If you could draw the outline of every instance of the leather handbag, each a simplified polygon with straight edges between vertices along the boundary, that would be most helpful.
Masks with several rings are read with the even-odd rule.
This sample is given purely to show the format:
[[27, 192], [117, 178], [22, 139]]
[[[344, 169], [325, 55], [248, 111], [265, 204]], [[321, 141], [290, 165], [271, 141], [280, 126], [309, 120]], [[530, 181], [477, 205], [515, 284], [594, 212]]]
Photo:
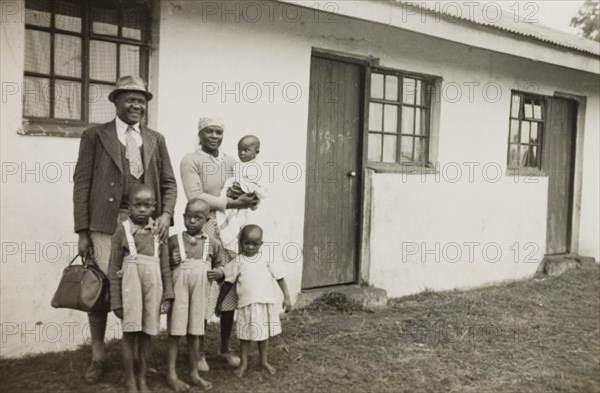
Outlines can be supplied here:
[[[78, 310], [86, 312], [106, 312], [110, 311], [109, 285], [107, 277], [98, 267], [93, 260], [76, 255], [64, 270], [58, 287], [51, 301], [51, 306], [55, 308], [66, 308]], [[81, 257], [82, 264], [73, 265], [78, 257]]]

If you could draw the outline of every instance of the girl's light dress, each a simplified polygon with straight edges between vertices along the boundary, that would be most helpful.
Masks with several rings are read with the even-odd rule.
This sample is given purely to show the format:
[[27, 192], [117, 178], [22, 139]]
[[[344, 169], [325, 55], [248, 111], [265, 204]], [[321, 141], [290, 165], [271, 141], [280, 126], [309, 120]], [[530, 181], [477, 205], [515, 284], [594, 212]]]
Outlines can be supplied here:
[[281, 333], [281, 325], [278, 312], [275, 307], [275, 294], [274, 289], [275, 281], [285, 277], [285, 270], [282, 263], [269, 261], [266, 253], [259, 252], [256, 256], [250, 257], [239, 254], [225, 267], [225, 281], [236, 284], [236, 288], [238, 299], [238, 305], [236, 327], [237, 336], [240, 340], [257, 341], [263, 341]]

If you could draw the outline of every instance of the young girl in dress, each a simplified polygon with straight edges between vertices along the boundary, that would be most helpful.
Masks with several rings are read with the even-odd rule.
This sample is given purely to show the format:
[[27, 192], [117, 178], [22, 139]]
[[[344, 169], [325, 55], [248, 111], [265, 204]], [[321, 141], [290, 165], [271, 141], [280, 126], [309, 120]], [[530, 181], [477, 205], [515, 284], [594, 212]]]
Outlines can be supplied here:
[[[169, 262], [167, 245], [159, 243], [151, 217], [155, 207], [154, 192], [150, 187], [140, 184], [131, 188], [129, 195], [129, 218], [117, 227], [112, 239], [112, 249], [108, 273], [111, 295], [111, 309], [122, 322], [123, 332], [122, 346], [124, 367], [128, 393], [149, 392], [146, 380], [148, 357], [151, 336], [159, 334], [160, 320], [160, 313], [169, 311], [174, 296]], [[139, 360], [137, 379], [134, 371], [134, 358]]]
[[186, 229], [183, 233], [169, 238], [169, 253], [173, 267], [173, 277], [175, 297], [168, 319], [169, 341], [168, 364], [168, 383], [176, 392], [187, 391], [191, 387], [179, 379], [176, 370], [176, 362], [179, 343], [181, 336], [187, 336], [187, 345], [190, 369], [190, 377], [192, 384], [208, 390], [213, 385], [199, 376], [199, 371], [208, 371], [209, 367], [205, 360], [204, 339], [206, 322], [214, 312], [214, 302], [212, 311], [209, 305], [211, 289], [218, 291], [218, 287], [215, 281], [225, 277], [222, 268], [223, 260], [221, 243], [216, 239], [207, 235], [203, 230], [203, 226], [209, 218], [210, 206], [204, 201], [200, 199], [193, 199], [188, 202], [183, 216]]
[[285, 270], [281, 262], [270, 261], [268, 253], [261, 252], [263, 232], [258, 225], [246, 225], [240, 233], [240, 246], [241, 254], [237, 255], [225, 268], [225, 282], [222, 286], [217, 302], [216, 313], [220, 313], [221, 303], [233, 285], [237, 283], [236, 288], [238, 299], [237, 326], [236, 324], [237, 335], [240, 340], [240, 351], [241, 363], [235, 373], [241, 378], [247, 369], [249, 348], [252, 341], [257, 342], [260, 355], [260, 362], [262, 367], [272, 374], [277, 370], [268, 363], [268, 339], [282, 332], [281, 326], [275, 306], [274, 280], [276, 280], [284, 295], [283, 307], [286, 312], [292, 309], [287, 285], [284, 278]]

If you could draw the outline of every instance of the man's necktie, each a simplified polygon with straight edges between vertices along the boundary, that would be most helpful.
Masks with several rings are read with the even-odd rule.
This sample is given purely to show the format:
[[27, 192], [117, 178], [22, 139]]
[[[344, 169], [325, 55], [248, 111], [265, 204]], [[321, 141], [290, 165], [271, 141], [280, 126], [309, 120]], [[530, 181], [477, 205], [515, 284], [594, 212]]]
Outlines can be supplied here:
[[136, 132], [133, 127], [129, 126], [126, 132], [126, 157], [129, 161], [130, 174], [138, 180], [144, 172], [142, 160], [139, 148], [134, 137], [134, 132]]

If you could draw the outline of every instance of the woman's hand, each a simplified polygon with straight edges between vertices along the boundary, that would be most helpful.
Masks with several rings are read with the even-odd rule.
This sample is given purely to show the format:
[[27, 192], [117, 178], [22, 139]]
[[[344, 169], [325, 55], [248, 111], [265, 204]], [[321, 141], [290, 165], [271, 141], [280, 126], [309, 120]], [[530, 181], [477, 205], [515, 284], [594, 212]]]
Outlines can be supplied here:
[[233, 208], [236, 209], [245, 209], [251, 207], [254, 202], [254, 198], [251, 196], [247, 194], [243, 194], [238, 197], [239, 198], [234, 199], [228, 198], [228, 200], [226, 208], [229, 209]]
[[88, 230], [82, 230], [77, 234], [79, 235], [78, 240], [78, 251], [79, 255], [85, 258], [89, 258], [93, 256], [93, 246], [89, 234]]

